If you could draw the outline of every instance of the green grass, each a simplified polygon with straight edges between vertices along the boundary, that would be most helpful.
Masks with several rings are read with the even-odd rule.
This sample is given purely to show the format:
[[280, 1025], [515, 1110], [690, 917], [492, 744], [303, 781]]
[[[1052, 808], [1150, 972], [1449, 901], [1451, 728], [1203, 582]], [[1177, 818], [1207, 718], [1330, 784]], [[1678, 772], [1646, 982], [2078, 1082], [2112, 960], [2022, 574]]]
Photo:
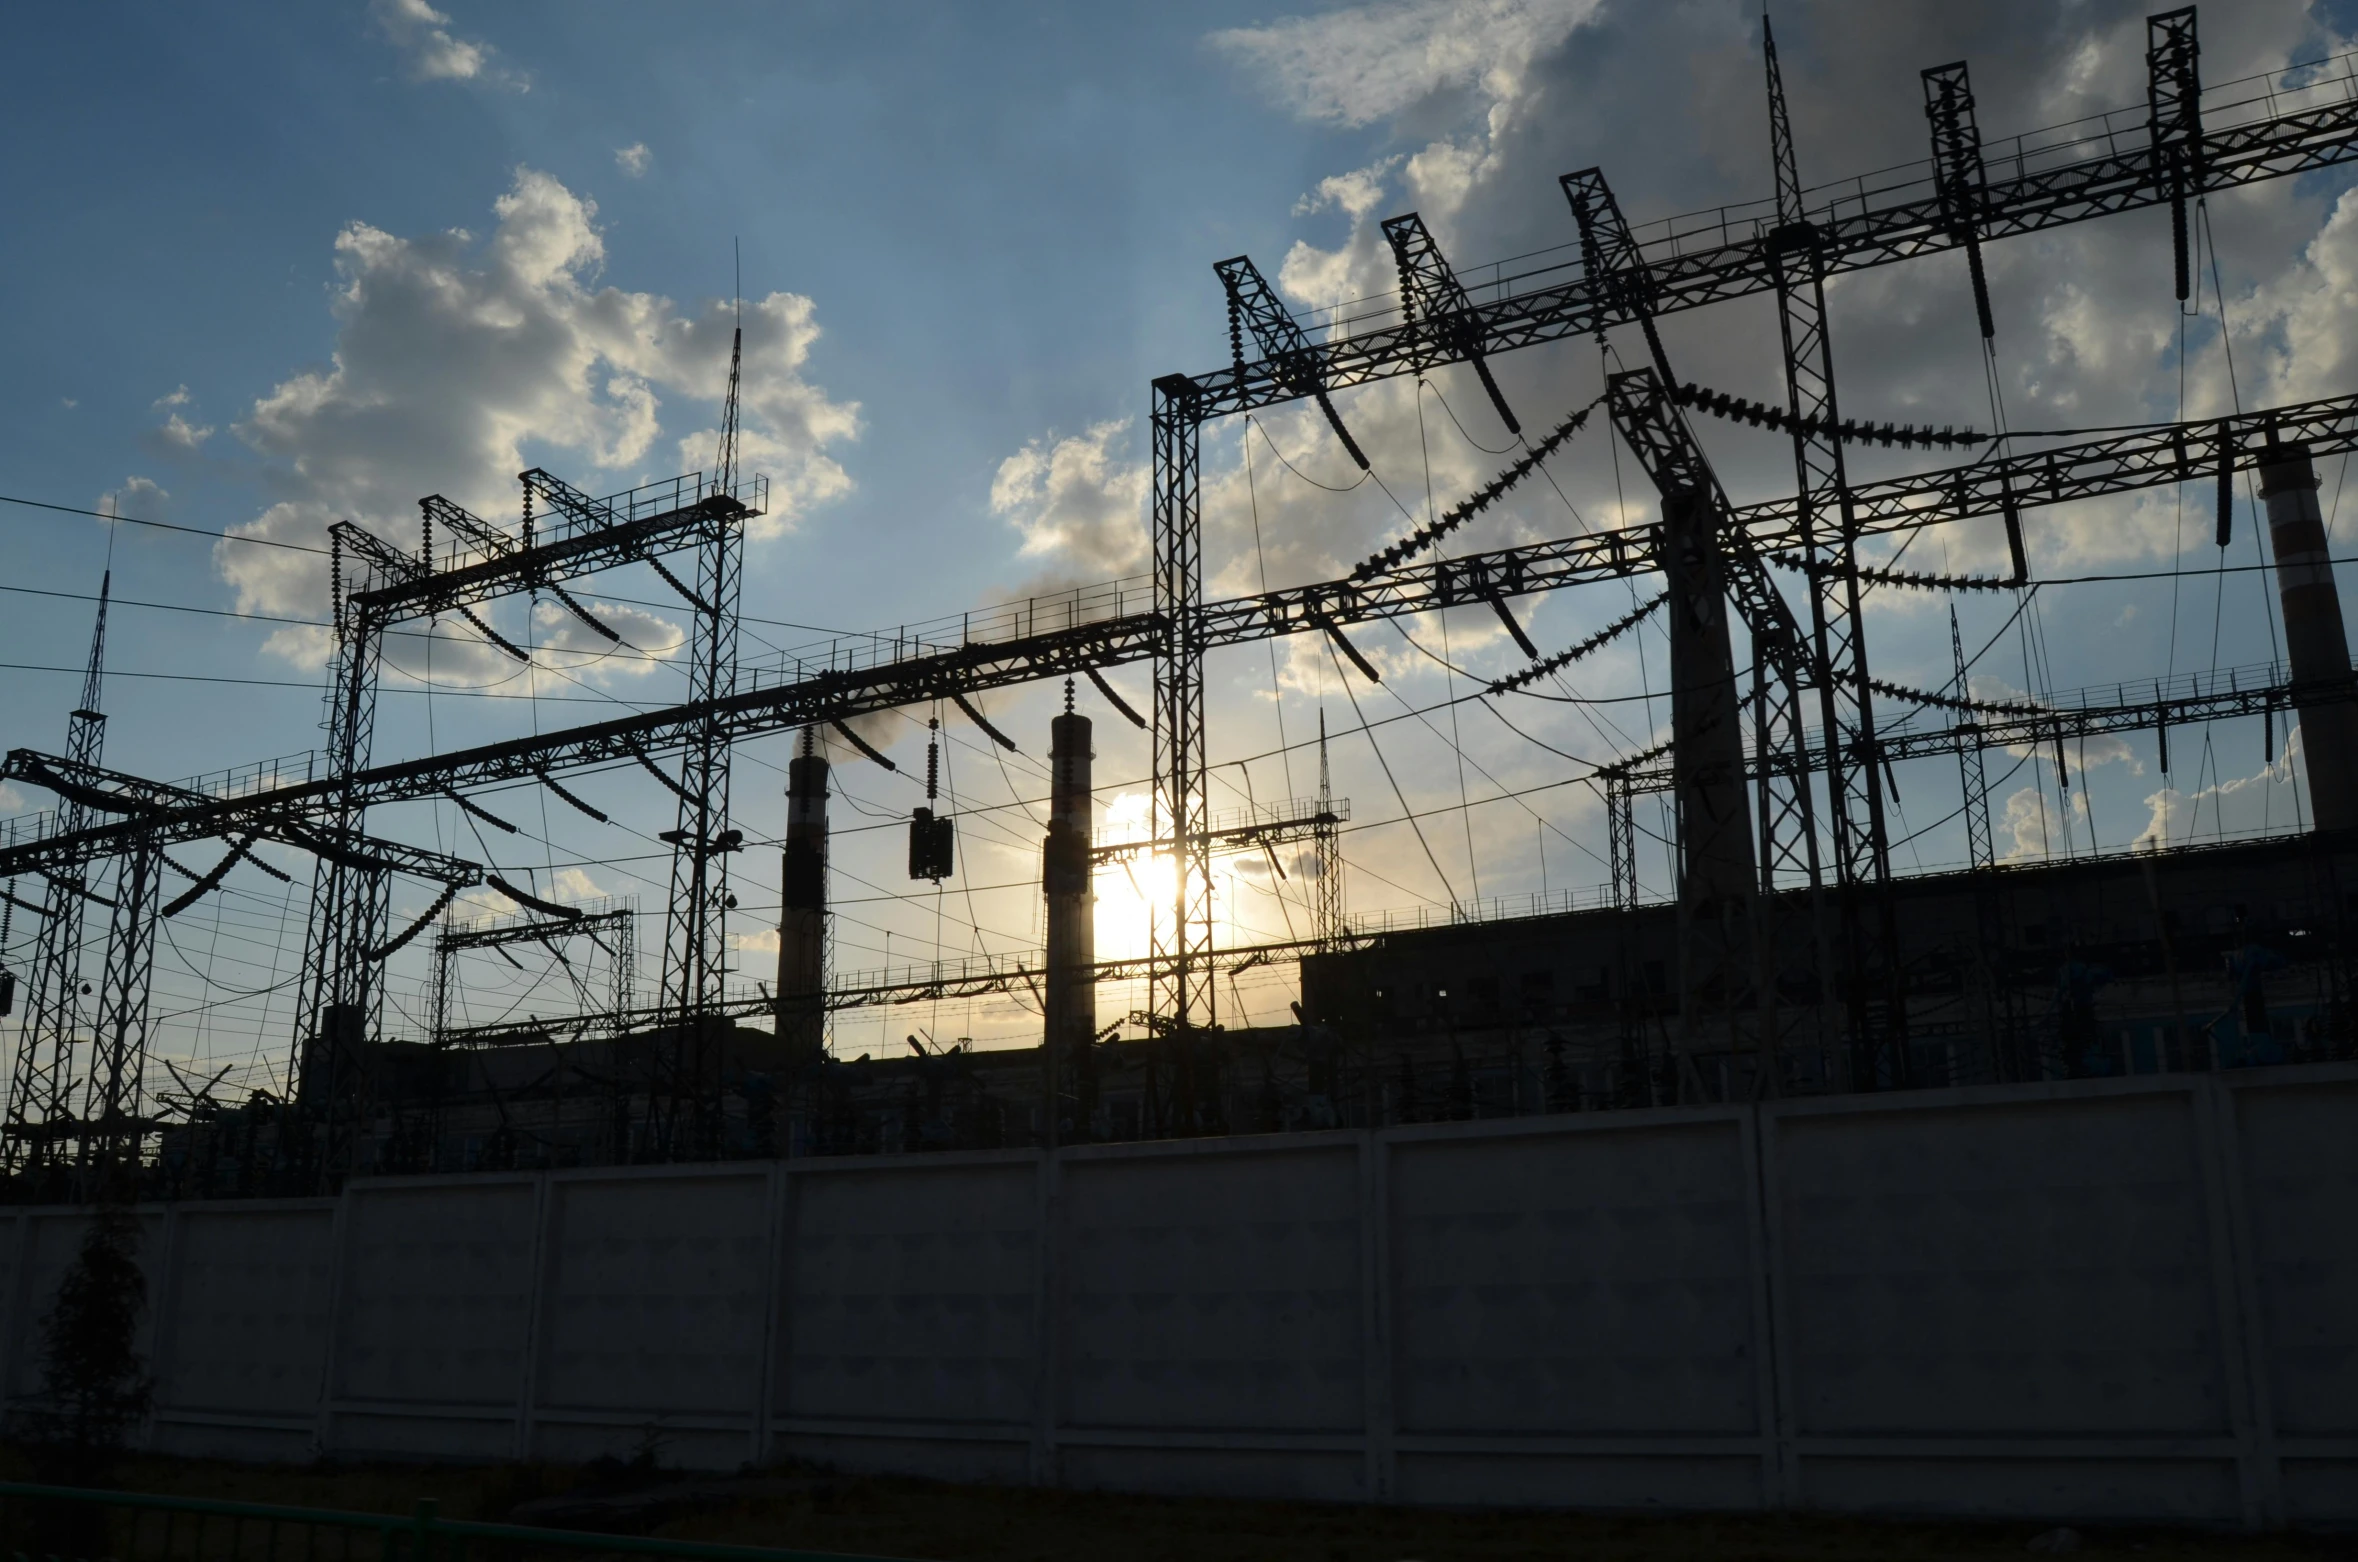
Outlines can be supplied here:
[[[1497, 1512], [1135, 1496], [838, 1475], [783, 1466], [721, 1498], [682, 1508], [645, 1533], [680, 1538], [957, 1562], [1521, 1562], [1671, 1562], [1675, 1559], [1936, 1562], [2025, 1557], [2024, 1542], [2047, 1526], [2033, 1522], [1985, 1525], [1852, 1519], [1807, 1515], [1723, 1516]], [[518, 1502], [572, 1490], [585, 1472], [556, 1466], [435, 1467], [382, 1465], [253, 1466], [143, 1458], [125, 1462], [119, 1484], [146, 1492], [406, 1515], [420, 1496], [436, 1498], [446, 1518], [502, 1521]], [[2210, 1562], [2358, 1562], [2358, 1536], [2226, 1535], [2184, 1529], [2083, 1527], [2083, 1554]]]

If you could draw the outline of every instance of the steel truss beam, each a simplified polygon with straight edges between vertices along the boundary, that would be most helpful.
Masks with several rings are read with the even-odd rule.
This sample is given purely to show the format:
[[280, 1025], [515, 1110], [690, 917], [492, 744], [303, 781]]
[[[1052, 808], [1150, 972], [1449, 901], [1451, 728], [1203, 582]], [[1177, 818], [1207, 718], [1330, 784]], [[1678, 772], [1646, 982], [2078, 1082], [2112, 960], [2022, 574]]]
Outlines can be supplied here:
[[[2100, 735], [2164, 729], [2261, 714], [2296, 712], [2302, 706], [2358, 701], [2358, 674], [2348, 678], [2306, 682], [2270, 681], [2243, 687], [2204, 687], [2192, 679], [2186, 692], [2157, 691], [2151, 699], [2126, 699], [2124, 685], [2115, 688], [2125, 696], [2114, 701], [2023, 709], [1980, 707], [1956, 722], [1937, 726], [1889, 728], [1882, 736], [1882, 754], [1891, 761], [1964, 754], [1995, 748], [2037, 748], [2076, 743]], [[1631, 795], [1668, 791], [1673, 785], [1672, 771], [1655, 756], [1644, 756], [1645, 763], [1609, 767], [1616, 784]], [[1759, 762], [1756, 754], [1747, 757], [1747, 777], [1758, 779]], [[1812, 750], [1822, 754], [1822, 745], [1813, 734]]]
[[[1196, 852], [1207, 857], [1214, 852], [1248, 851], [1310, 838], [1350, 818], [1349, 799], [1334, 799], [1328, 802], [1301, 800], [1282, 805], [1236, 811], [1231, 817], [1213, 820], [1211, 829], [1196, 836]], [[1145, 854], [1170, 851], [1169, 840], [1132, 840], [1091, 845], [1090, 862], [1101, 865]]]
[[[1035, 992], [1047, 973], [1044, 951], [1033, 951], [912, 967], [904, 976], [886, 972], [850, 973], [828, 989], [824, 1007], [833, 1012], [922, 1002]], [[1295, 961], [1308, 954], [1350, 947], [1358, 940], [1346, 934], [1340, 940], [1304, 939], [1200, 952], [1191, 957], [1209, 977], [1262, 965]], [[598, 1033], [611, 1022], [608, 1015], [590, 1015], [559, 1021], [517, 1021], [453, 1030], [448, 1037], [455, 1045], [545, 1044], [551, 1034], [571, 1029], [578, 1040]], [[1092, 968], [1099, 983], [1150, 981], [1168, 972], [1165, 958], [1150, 956], [1095, 963]], [[773, 999], [734, 998], [717, 1005], [714, 1013], [725, 1019], [763, 1019], [776, 1012]], [[664, 1024], [661, 1009], [631, 1010], [619, 1035]]]
[[[2358, 101], [2290, 111], [2240, 126], [2198, 133], [2188, 160], [2174, 146], [2119, 151], [2048, 169], [1990, 170], [1976, 228], [1980, 242], [2028, 234], [2091, 219], [2170, 204], [2174, 191], [2195, 198], [2358, 159]], [[1643, 258], [1635, 305], [1618, 276], [1580, 278], [1474, 306], [1468, 342], [1488, 356], [1640, 322], [1642, 310], [1662, 315], [1770, 291], [1776, 286], [1775, 222], [1760, 218], [1749, 234], [1691, 252]], [[1296, 384], [1311, 376], [1327, 393], [1429, 368], [1435, 358], [1462, 362], [1465, 351], [1425, 340], [1416, 324], [1400, 324], [1308, 345], [1308, 357], [1272, 357], [1188, 376], [1209, 419], [1297, 400]], [[1869, 207], [1853, 197], [1806, 213], [1818, 236], [1824, 274], [1831, 276], [1954, 249], [1963, 243], [1948, 205], [1936, 188]]]
[[589, 910], [567, 917], [527, 914], [472, 926], [446, 925], [437, 932], [433, 948], [435, 962], [432, 1037], [438, 1042], [448, 1042], [454, 1035], [449, 1020], [452, 1006], [455, 956], [469, 949], [495, 949], [518, 943], [539, 943], [561, 958], [559, 942], [584, 935], [606, 954], [609, 967], [609, 1014], [617, 1025], [632, 1010], [635, 985], [637, 909], [629, 902], [604, 910]]
[[[675, 751], [711, 716], [732, 742], [818, 722], [1132, 664], [1156, 657], [1169, 639], [1165, 613], [1156, 610], [1034, 635], [901, 656], [862, 668], [827, 671], [775, 686], [745, 690], [705, 707], [679, 707], [365, 769], [351, 777], [350, 792], [369, 806], [439, 797], [445, 792], [540, 780], [541, 773], [636, 762], [639, 755]], [[2345, 395], [2186, 425], [2165, 426], [1855, 486], [1851, 493], [1863, 537], [2213, 478], [2222, 456], [2237, 470], [2254, 470], [2275, 457], [2270, 440], [2307, 444], [2315, 457], [2358, 450], [2358, 397]], [[1204, 650], [1459, 607], [1655, 572], [1658, 525], [1389, 567], [1366, 579], [1337, 580], [1205, 604], [1197, 611], [1194, 643]], [[238, 832], [267, 815], [315, 819], [338, 787], [321, 780], [175, 806], [167, 822], [178, 841]], [[44, 872], [85, 849], [101, 855], [138, 834], [138, 820], [59, 831], [0, 850], [0, 875]], [[1801, 545], [1794, 499], [1736, 507], [1734, 517], [1763, 559], [1781, 563]]]

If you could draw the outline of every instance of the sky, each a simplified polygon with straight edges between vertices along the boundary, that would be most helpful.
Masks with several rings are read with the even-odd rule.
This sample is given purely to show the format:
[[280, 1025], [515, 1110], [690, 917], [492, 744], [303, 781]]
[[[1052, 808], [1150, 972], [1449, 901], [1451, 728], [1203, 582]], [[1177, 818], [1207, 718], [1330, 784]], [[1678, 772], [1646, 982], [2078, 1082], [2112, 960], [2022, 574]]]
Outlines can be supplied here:
[[[742, 300], [744, 457], [772, 486], [747, 548], [745, 663], [824, 655], [831, 631], [873, 631], [1144, 573], [1149, 381], [1226, 362], [1225, 312], [1212, 261], [1248, 252], [1320, 336], [1390, 307], [1381, 218], [1416, 209], [1471, 286], [1564, 261], [1577, 235], [1556, 176], [1599, 165], [1638, 225], [1770, 193], [1759, 6], [1739, 0], [1395, 0], [1333, 8], [353, 2], [304, 7], [79, 5], [10, 15], [15, 57], [41, 62], [0, 105], [0, 173], [22, 209], [0, 265], [10, 377], [0, 387], [0, 746], [62, 749], [101, 574], [111, 567], [107, 763], [173, 779], [316, 748], [328, 634], [325, 526], [347, 517], [408, 548], [432, 492], [513, 526], [526, 466], [608, 493], [712, 465], [731, 325]], [[2143, 212], [1989, 247], [1997, 339], [1984, 359], [1961, 260], [1945, 256], [1839, 279], [1829, 301], [1846, 413], [2032, 431], [2193, 417], [2358, 389], [2358, 210], [2338, 169], [2218, 196], [2200, 216], [2202, 291], [2183, 311], [2171, 295], [2167, 217]], [[1469, 697], [1523, 660], [1487, 613], [1355, 630], [1379, 686], [1309, 639], [1221, 652], [1208, 665], [1215, 809], [1308, 794], [1326, 720], [1353, 913], [1403, 918], [1599, 895], [1608, 875], [1593, 768], [1667, 734], [1660, 627], [1627, 636], [1525, 697]], [[1878, 592], [1867, 611], [1873, 671], [1915, 689], [1949, 684], [1952, 602], [1980, 696], [2036, 694], [2267, 664], [2278, 633], [2264, 575], [2218, 573], [2207, 487], [2038, 511], [2027, 527], [2037, 594]], [[1047, 720], [1062, 692], [1046, 685], [981, 701], [1021, 750], [1005, 754], [954, 710], [911, 709], [862, 724], [900, 771], [835, 753], [836, 973], [1036, 949]], [[2142, 136], [2144, 9], [2119, 3], [1827, 4], [1774, 8], [1804, 181], [1824, 185], [1922, 158], [1921, 68], [1968, 59], [1987, 143], [2100, 114]], [[1293, 407], [1205, 430], [1207, 593], [1331, 579], [1511, 461], [1513, 443], [1465, 369], [1337, 397], [1376, 474], [1364, 482], [1315, 412]], [[491, 622], [536, 655], [527, 671], [455, 620], [389, 645], [375, 754], [386, 761], [678, 698], [679, 598], [641, 569], [581, 592], [625, 640], [610, 648], [552, 601], [504, 603]], [[1990, 755], [1999, 850], [2020, 859], [2298, 826], [2297, 736], [2252, 723], [2178, 735], [2167, 776], [2148, 738], [2088, 744], [2059, 794], [2050, 757]], [[248, 867], [168, 926], [158, 966], [159, 1051], [273, 1089], [289, 1050], [306, 862], [285, 853], [292, 888]], [[573, 784], [616, 820], [601, 827], [534, 787], [482, 797], [513, 835], [438, 803], [378, 811], [371, 828], [474, 858], [550, 898], [638, 897], [643, 950], [660, 948], [668, 794], [634, 771]], [[2351, 28], [2351, 7], [2249, 0], [2202, 12], [2203, 71], [2215, 115], [2268, 89], [2339, 94]], [[1643, 478], [1599, 423], [1452, 543], [1485, 548], [1652, 519]], [[738, 752], [737, 982], [765, 978], [774, 956], [785, 734]], [[1664, 321], [1677, 372], [1745, 397], [1781, 400], [1773, 307], [1756, 298]], [[1526, 429], [1544, 429], [1597, 394], [1608, 354], [1643, 356], [1629, 332], [1493, 361]], [[1308, 931], [1305, 859], [1229, 859], [1215, 878], [1219, 941], [1251, 943]], [[1011, 1042], [1037, 1023], [1026, 997], [844, 1017], [840, 1052], [900, 1051], [904, 1034]], [[1897, 773], [1903, 872], [1964, 860], [1955, 763], [1933, 759]], [[912, 887], [899, 857], [938, 714], [962, 850], [957, 878]], [[1145, 832], [1146, 740], [1082, 685], [1095, 727], [1101, 838]], [[568, 967], [462, 963], [461, 1018], [563, 1013], [578, 1001]], [[1543, 651], [1570, 645], [1651, 594], [1643, 581], [1586, 587], [1518, 605]], [[1699, 432], [1738, 502], [1791, 492], [1789, 446], [1716, 423]], [[1100, 875], [1100, 956], [1143, 952], [1151, 862]], [[1994, 523], [1923, 533], [1907, 567], [2003, 571]], [[1280, 965], [1220, 985], [1224, 1019], [1282, 1020], [1294, 976]], [[422, 1034], [430, 963], [423, 938], [388, 968], [391, 1033]], [[1648, 893], [1669, 888], [1658, 808], [1640, 857]], [[1877, 450], [1854, 461], [1868, 477], [1952, 460]], [[2227, 563], [2263, 562], [2247, 499]], [[424, 911], [433, 887], [401, 882], [395, 924]], [[461, 917], [515, 909], [480, 889]], [[1143, 709], [1144, 668], [1111, 677]], [[1143, 999], [1108, 988], [1103, 1021]], [[194, 529], [111, 525], [82, 510]]]

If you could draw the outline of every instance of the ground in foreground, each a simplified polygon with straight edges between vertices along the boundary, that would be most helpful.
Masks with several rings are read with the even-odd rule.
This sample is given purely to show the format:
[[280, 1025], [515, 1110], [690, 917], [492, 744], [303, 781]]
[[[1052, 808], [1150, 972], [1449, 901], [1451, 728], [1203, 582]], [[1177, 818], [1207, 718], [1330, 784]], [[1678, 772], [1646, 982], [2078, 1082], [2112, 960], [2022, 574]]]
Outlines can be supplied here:
[[[1777, 1562], [2023, 1558], [2044, 1523], [1977, 1525], [1807, 1516], [1707, 1516], [1459, 1511], [1069, 1492], [840, 1475], [797, 1466], [726, 1479], [697, 1479], [624, 1467], [246, 1466], [139, 1458], [123, 1465], [118, 1483], [127, 1489], [214, 1499], [407, 1514], [419, 1497], [435, 1498], [445, 1518], [501, 1521], [521, 1516], [557, 1527], [597, 1528], [677, 1538], [953, 1562], [1471, 1562], [1773, 1559]], [[2081, 1526], [2080, 1553], [2208, 1562], [2358, 1562], [2358, 1536], [2225, 1535], [2159, 1528]], [[0, 1458], [0, 1474], [25, 1478], [13, 1459]]]

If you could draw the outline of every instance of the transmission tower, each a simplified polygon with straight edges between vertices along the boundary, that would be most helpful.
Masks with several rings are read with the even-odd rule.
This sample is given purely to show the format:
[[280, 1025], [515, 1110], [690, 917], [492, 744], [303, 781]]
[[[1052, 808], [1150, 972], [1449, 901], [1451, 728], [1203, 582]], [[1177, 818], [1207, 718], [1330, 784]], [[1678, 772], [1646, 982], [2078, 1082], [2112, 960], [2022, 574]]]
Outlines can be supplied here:
[[1773, 33], [1764, 15], [1763, 35], [1778, 220], [1766, 243], [1778, 307], [1796, 474], [1797, 515], [1810, 586], [1810, 635], [1816, 668], [1838, 906], [1843, 995], [1848, 1009], [1854, 1088], [1906, 1083], [1906, 1028], [1886, 820], [1860, 602], [1857, 550], [1859, 532], [1845, 467], [1825, 293], [1827, 269], [1821, 231], [1807, 216]]
[[1343, 948], [1347, 933], [1345, 906], [1345, 866], [1340, 845], [1339, 816], [1332, 793], [1325, 714], [1322, 708], [1319, 719], [1318, 790], [1312, 837], [1317, 864], [1314, 892], [1313, 935], [1322, 950], [1333, 951]]
[[[62, 852], [43, 871], [49, 888], [37, 937], [19, 1043], [0, 1139], [0, 1162], [10, 1173], [38, 1175], [63, 1167], [67, 1141], [75, 1132], [76, 1049], [84, 1029], [82, 963], [86, 908], [93, 896], [88, 880], [95, 850], [85, 848]], [[112, 570], [104, 573], [79, 706], [69, 716], [68, 756], [79, 764], [96, 767], [102, 758], [105, 718], [102, 709], [104, 650]], [[93, 824], [92, 811], [82, 799], [66, 793], [55, 814], [54, 834], [70, 838]]]
[[[704, 1158], [719, 1152], [721, 1131], [721, 1044], [730, 1022], [721, 1014], [726, 963], [726, 916], [735, 901], [728, 888], [727, 858], [743, 846], [742, 832], [729, 825], [730, 731], [712, 703], [735, 690], [744, 511], [731, 504], [713, 504], [699, 542], [693, 603], [689, 704], [704, 711], [681, 755], [675, 827], [660, 837], [673, 846], [660, 1003], [670, 1033], [663, 1067], [670, 1077], [655, 1080], [649, 1102], [650, 1153], [665, 1159]], [[712, 496], [724, 499], [734, 493], [738, 448], [742, 326], [735, 329]]]

